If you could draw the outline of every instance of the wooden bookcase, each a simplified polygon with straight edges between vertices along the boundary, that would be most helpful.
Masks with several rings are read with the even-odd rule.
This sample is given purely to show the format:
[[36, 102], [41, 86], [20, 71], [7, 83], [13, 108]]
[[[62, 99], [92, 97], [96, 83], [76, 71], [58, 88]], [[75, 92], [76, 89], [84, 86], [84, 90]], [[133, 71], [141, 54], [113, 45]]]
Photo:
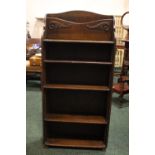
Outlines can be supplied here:
[[108, 131], [110, 119], [113, 71], [115, 52], [115, 44], [113, 22], [113, 16], [107, 16], [89, 12], [81, 11], [73, 11], [57, 14], [47, 14], [45, 21], [45, 28], [42, 40], [42, 62], [43, 66], [42, 79], [43, 105], [43, 129], [44, 131], [43, 136], [44, 144], [48, 146], [61, 147], [89, 148], [102, 149], [107, 147], [108, 137]]

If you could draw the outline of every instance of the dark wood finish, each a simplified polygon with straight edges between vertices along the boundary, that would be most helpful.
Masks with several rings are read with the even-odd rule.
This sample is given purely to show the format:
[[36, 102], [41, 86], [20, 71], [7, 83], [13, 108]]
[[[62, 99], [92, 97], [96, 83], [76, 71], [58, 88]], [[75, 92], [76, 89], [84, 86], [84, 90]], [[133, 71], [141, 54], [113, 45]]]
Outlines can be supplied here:
[[46, 75], [45, 79], [46, 83], [51, 83], [60, 84], [64, 83], [65, 84], [70, 84], [89, 85], [100, 85], [109, 86], [109, 79], [110, 75], [109, 71], [112, 67], [113, 66], [101, 65], [97, 65], [91, 64], [87, 65], [81, 64], [67, 64], [57, 63], [53, 64], [49, 63], [47, 64], [46, 62], [45, 67]]
[[111, 89], [106, 86], [89, 85], [78, 85], [64, 84], [47, 84], [43, 86], [44, 88], [59, 89], [74, 90], [88, 90], [92, 91], [90, 90], [95, 91], [111, 91], [109, 90]]
[[45, 89], [44, 92], [45, 92], [46, 104], [47, 102], [46, 106], [45, 113], [50, 113], [65, 114], [84, 115], [98, 115], [105, 116], [107, 112], [106, 110], [107, 104], [107, 96], [108, 98], [111, 92], [109, 91], [105, 91], [81, 90], [71, 89], [73, 90], [63, 89]]
[[107, 44], [93, 43], [93, 44], [91, 43], [92, 41], [90, 43], [86, 42], [87, 43], [80, 43], [79, 41], [77, 42], [70, 42], [72, 43], [66, 42], [43, 42], [44, 46], [48, 51], [49, 52], [45, 53], [45, 59], [48, 60], [63, 60], [80, 61], [87, 61], [112, 62], [112, 51], [114, 47], [114, 44]]
[[113, 72], [115, 52], [115, 45], [113, 16], [109, 16], [83, 11], [73, 11], [57, 14], [47, 14], [45, 21], [45, 29], [42, 40], [42, 57], [43, 55], [42, 63], [43, 67], [42, 78], [43, 102], [43, 114], [44, 144], [48, 146], [62, 147], [91, 148], [102, 149], [107, 147], [108, 139], [108, 134], [110, 119]]
[[54, 122], [47, 122], [46, 120], [45, 125], [46, 125], [45, 127], [46, 133], [48, 138], [56, 138], [75, 139], [92, 140], [103, 140], [104, 142], [104, 138], [103, 138], [106, 126], [107, 125], [94, 124], [78, 123]]
[[[46, 29], [45, 34], [44, 34], [46, 39], [56, 39], [67, 40], [65, 39], [72, 40], [89, 40], [104, 41], [104, 40], [108, 41], [113, 40], [114, 34], [110, 32], [114, 31], [113, 30], [113, 16], [105, 16], [89, 12], [73, 11], [71, 11], [71, 12], [59, 14], [49, 14], [47, 15], [45, 20], [46, 22]], [[68, 35], [68, 32], [70, 32], [70, 35]]]
[[107, 122], [103, 116], [86, 115], [77, 115], [61, 114], [56, 114], [52, 113], [54, 114], [46, 114], [44, 118], [45, 118], [45, 121], [58, 122], [66, 122], [75, 123], [79, 123], [94, 124], [107, 124]]
[[98, 65], [96, 64], [101, 65], [112, 65], [112, 62], [103, 62], [95, 61], [97, 62], [93, 61], [76, 61], [62, 60], [44, 60], [44, 62], [49, 63], [66, 63], [71, 64], [69, 63], [74, 64], [95, 64]]
[[47, 42], [54, 42], [59, 43], [57, 42], [64, 43], [88, 43], [97, 44], [95, 43], [100, 44], [112, 44], [115, 42], [113, 41], [103, 41], [89, 40], [64, 40], [58, 39], [60, 40], [56, 39], [45, 39], [42, 41]]
[[76, 147], [83, 148], [90, 148], [101, 149], [106, 147], [103, 141], [99, 140], [87, 140], [71, 139], [67, 139], [57, 138], [53, 138], [49, 139], [49, 137], [45, 142], [45, 144], [49, 146], [67, 147], [78, 148]]

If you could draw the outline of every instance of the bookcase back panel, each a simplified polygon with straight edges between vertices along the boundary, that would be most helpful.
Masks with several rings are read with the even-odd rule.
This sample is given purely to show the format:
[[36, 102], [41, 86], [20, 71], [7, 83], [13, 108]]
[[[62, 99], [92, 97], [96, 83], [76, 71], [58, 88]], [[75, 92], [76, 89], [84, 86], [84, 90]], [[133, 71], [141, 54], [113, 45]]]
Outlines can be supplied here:
[[97, 65], [92, 64], [94, 65], [89, 64], [85, 65], [81, 64], [60, 64], [54, 63], [56, 64], [46, 64], [46, 83], [50, 83], [71, 84], [75, 84], [94, 85], [104, 85], [109, 86], [109, 82], [110, 70], [111, 66]]
[[68, 123], [56, 123], [56, 122], [51, 124], [47, 122], [46, 123], [46, 133], [47, 133], [49, 138], [65, 138], [88, 139], [103, 140], [105, 127], [104, 125], [84, 124]]
[[75, 90], [67, 90], [47, 89], [46, 92], [46, 102], [49, 104], [46, 104], [46, 112], [49, 113], [66, 114], [93, 115], [105, 115], [106, 113], [107, 100], [107, 96], [109, 93], [110, 92], [93, 91]]
[[111, 59], [112, 53], [111, 53], [113, 50], [113, 46], [106, 44], [108, 45], [99, 44], [81, 43], [82, 44], [76, 43], [51, 43], [45, 42], [47, 43], [44, 43], [45, 48], [48, 52], [47, 51], [45, 60], [72, 60], [89, 61], [104, 61], [111, 62], [112, 57]]

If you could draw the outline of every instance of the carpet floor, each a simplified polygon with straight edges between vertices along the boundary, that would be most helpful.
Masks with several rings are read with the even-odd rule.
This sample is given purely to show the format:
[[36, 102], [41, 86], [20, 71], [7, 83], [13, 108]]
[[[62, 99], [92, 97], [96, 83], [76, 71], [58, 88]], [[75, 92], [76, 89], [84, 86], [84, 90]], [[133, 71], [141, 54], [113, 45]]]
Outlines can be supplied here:
[[47, 148], [43, 147], [42, 140], [42, 97], [40, 88], [40, 84], [36, 81], [32, 81], [34, 82], [28, 82], [27, 84], [26, 99], [26, 116], [27, 120], [26, 121], [26, 147], [27, 155], [128, 155], [129, 153], [129, 102], [128, 95], [124, 95], [124, 103], [121, 109], [119, 106], [118, 101], [118, 95], [114, 93], [113, 95], [112, 102], [112, 106], [111, 117], [109, 133], [109, 139], [108, 146], [106, 150], [96, 150], [74, 149], [52, 148]]

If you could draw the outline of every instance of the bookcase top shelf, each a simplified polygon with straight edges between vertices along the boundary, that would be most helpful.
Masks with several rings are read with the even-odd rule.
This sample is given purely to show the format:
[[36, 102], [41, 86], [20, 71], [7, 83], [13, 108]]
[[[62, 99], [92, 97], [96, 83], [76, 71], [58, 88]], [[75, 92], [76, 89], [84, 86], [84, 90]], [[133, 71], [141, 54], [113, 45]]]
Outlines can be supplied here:
[[112, 62], [108, 62], [94, 61], [79, 61], [65, 60], [44, 60], [45, 63], [58, 63], [71, 64], [90, 64], [103, 65], [112, 65]]

